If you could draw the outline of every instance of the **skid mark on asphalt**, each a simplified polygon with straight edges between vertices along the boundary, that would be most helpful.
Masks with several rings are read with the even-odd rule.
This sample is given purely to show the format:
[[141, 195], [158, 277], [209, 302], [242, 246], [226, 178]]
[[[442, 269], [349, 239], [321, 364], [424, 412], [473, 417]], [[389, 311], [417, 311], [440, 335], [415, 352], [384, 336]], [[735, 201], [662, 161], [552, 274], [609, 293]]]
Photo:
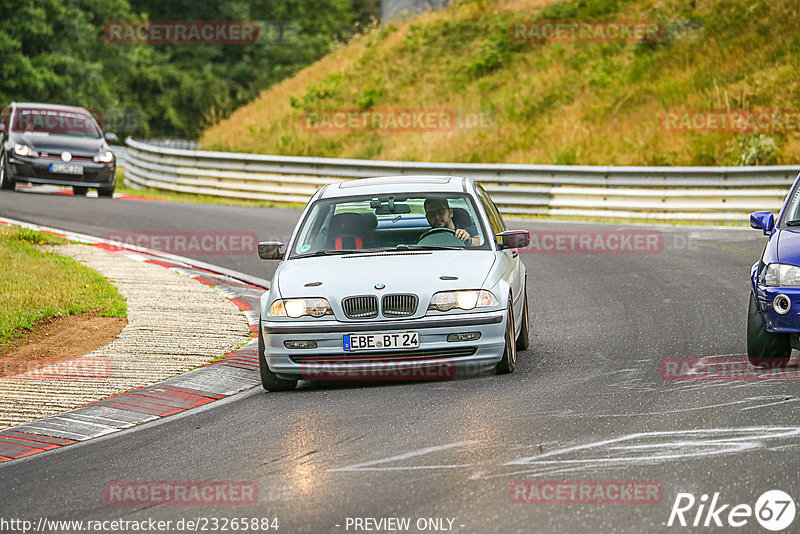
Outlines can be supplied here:
[[[451, 452], [456, 449], [471, 448], [471, 453], [489, 451], [492, 458], [498, 458], [501, 447], [496, 444], [473, 440], [416, 449], [405, 453], [327, 470], [328, 472], [401, 471], [474, 468], [474, 472], [468, 478], [472, 480], [483, 480], [521, 475], [534, 477], [549, 476], [557, 474], [588, 472], [656, 465], [696, 458], [735, 454], [760, 450], [780, 451], [800, 449], [800, 427], [759, 427], [664, 431], [635, 433], [609, 439], [567, 445], [552, 443], [522, 446], [506, 445], [503, 455], [517, 458], [504, 462], [499, 459], [477, 464], [449, 463], [439, 460], [434, 464], [420, 464], [419, 460], [422, 456]], [[538, 454], [523, 455], [532, 449]], [[407, 459], [416, 461], [403, 464]]]
[[456, 442], [444, 445], [428, 447], [389, 457], [328, 470], [329, 472], [346, 471], [384, 471], [407, 470], [434, 469], [448, 469], [465, 467], [469, 467], [470, 464], [417, 465], [413, 466], [392, 466], [374, 467], [383, 464], [400, 461], [450, 449], [481, 443], [482, 442], [472, 440]]
[[800, 440], [800, 427], [746, 427], [637, 433], [560, 449], [542, 454], [519, 458], [502, 465], [507, 466], [526, 466], [527, 469], [504, 474], [539, 475], [558, 467], [563, 472], [590, 471], [612, 467], [630, 467], [634, 465], [651, 465], [692, 458], [714, 456], [789, 445], [785, 441]]
[[[690, 407], [686, 408], [668, 410], [630, 413], [603, 413], [599, 414], [593, 413], [589, 414], [591, 417], [606, 418], [635, 417], [676, 414], [677, 413], [709, 410], [718, 408], [756, 403], [756, 405], [739, 408], [743, 411], [790, 402], [796, 402], [798, 398], [784, 395], [772, 395], [768, 396], [753, 397], [729, 402]], [[570, 412], [560, 414], [564, 417], [576, 417], [585, 418], [588, 414]]]
[[793, 444], [781, 446], [774, 447], [770, 447], [767, 449], [774, 452], [778, 452], [791, 451], [800, 450], [800, 443], [796, 443], [798, 444]]
[[740, 407], [740, 411], [744, 411], [756, 409], [765, 407], [769, 406], [780, 405], [792, 402], [797, 402], [799, 398], [792, 396], [778, 395], [773, 397], [780, 400], [773, 402], [771, 402], [749, 407], [741, 408]]

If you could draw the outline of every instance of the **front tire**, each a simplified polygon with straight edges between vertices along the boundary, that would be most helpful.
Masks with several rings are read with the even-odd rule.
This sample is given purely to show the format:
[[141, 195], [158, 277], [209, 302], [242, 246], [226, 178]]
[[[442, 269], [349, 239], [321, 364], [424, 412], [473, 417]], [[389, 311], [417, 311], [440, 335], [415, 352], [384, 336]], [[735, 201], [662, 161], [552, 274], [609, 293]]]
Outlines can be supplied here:
[[4, 152], [0, 158], [0, 190], [15, 190], [15, 184], [11, 178], [8, 169], [7, 155]]
[[263, 337], [263, 333], [260, 320], [259, 318], [258, 331], [258, 356], [260, 377], [263, 389], [267, 391], [289, 391], [294, 389], [297, 385], [298, 380], [281, 379], [273, 372], [268, 367], [265, 356], [265, 345]]
[[505, 332], [505, 347], [502, 359], [496, 365], [496, 374], [506, 374], [513, 373], [516, 367], [516, 351], [515, 332], [513, 312], [513, 302], [510, 296], [508, 302], [508, 311]]
[[758, 367], [785, 368], [790, 358], [791, 350], [789, 334], [770, 333], [764, 327], [764, 320], [757, 308], [754, 295], [751, 293], [748, 312], [747, 329], [747, 350], [748, 358], [751, 364]]
[[115, 184], [108, 188], [99, 188], [97, 189], [98, 197], [103, 198], [113, 198], [113, 196], [115, 189], [115, 185], [117, 184]]

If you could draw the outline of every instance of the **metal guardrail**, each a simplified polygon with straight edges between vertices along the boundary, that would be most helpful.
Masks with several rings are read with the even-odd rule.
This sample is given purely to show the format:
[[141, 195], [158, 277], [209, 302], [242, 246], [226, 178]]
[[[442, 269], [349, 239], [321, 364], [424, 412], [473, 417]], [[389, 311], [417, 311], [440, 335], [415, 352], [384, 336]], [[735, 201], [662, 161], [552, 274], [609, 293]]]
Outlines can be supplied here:
[[237, 198], [305, 203], [316, 190], [326, 184], [343, 180], [390, 175], [443, 175], [470, 176], [482, 182], [503, 213], [659, 220], [694, 219], [721, 221], [741, 220], [754, 210], [778, 210], [791, 184], [800, 171], [800, 166], [712, 167], [559, 166], [555, 165], [431, 163], [278, 156], [204, 151], [162, 146], [127, 138], [125, 181], [130, 186]]
[[[200, 146], [198, 142], [180, 139], [168, 139], [151, 139], [147, 141], [148, 144], [160, 147], [185, 149], [192, 150], [199, 150]], [[115, 156], [117, 165], [118, 166], [123, 168], [126, 166], [127, 154], [127, 147], [122, 145], [113, 145], [110, 147]]]

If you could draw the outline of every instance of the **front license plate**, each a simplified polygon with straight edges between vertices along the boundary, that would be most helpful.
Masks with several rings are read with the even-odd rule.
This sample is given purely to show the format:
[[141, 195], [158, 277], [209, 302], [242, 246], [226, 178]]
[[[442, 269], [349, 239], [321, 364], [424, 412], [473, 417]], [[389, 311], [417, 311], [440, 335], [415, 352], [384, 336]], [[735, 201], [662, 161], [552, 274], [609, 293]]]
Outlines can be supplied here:
[[51, 163], [49, 169], [51, 173], [71, 174], [78, 175], [83, 174], [83, 167], [80, 165], [69, 164], [59, 163]]
[[375, 334], [348, 334], [343, 336], [343, 347], [345, 351], [352, 351], [373, 349], [393, 349], [402, 348], [407, 349], [419, 347], [419, 337], [418, 332], [405, 332], [401, 333]]

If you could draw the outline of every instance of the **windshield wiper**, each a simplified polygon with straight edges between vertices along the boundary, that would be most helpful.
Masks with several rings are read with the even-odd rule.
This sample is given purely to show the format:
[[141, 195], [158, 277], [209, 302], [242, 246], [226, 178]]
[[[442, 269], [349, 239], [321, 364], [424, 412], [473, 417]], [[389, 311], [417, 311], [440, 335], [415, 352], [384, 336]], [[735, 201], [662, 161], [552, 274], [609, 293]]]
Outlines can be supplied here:
[[464, 250], [464, 247], [453, 246], [439, 245], [410, 244], [400, 244], [395, 247], [395, 250]]
[[294, 257], [301, 258], [322, 256], [331, 255], [341, 255], [359, 253], [365, 252], [363, 250], [355, 249], [342, 249], [340, 250], [322, 250], [311, 253], [298, 255]]
[[800, 226], [800, 219], [796, 220], [792, 220], [785, 223], [787, 227], [788, 226]]

